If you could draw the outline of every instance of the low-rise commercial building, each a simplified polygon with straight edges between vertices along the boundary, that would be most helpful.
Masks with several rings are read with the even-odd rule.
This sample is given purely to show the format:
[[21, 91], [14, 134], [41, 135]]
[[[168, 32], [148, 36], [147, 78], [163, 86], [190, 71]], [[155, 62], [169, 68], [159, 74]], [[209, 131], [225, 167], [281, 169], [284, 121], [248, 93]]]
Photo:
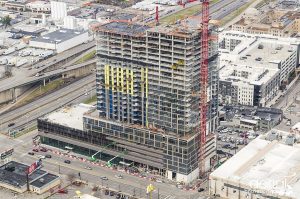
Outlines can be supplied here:
[[69, 49], [81, 44], [88, 42], [90, 38], [89, 35], [88, 31], [77, 30], [67, 29], [60, 29], [44, 35], [36, 38], [34, 38], [29, 42], [29, 46], [32, 47], [47, 49], [54, 50], [58, 53], [62, 52]]
[[270, 129], [277, 125], [281, 122], [283, 115], [283, 111], [278, 109], [273, 108], [246, 106], [224, 106], [219, 112], [220, 125], [229, 126], [240, 129], [251, 130], [260, 130], [265, 131]]
[[231, 26], [231, 30], [245, 32], [243, 33], [258, 34], [264, 34], [281, 37], [290, 37], [298, 34], [300, 30], [300, 25], [299, 27], [300, 20], [300, 16], [299, 11], [293, 9], [271, 9], [267, 11], [259, 11], [253, 8], [247, 10], [241, 19]]
[[[27, 191], [27, 180], [26, 173], [29, 166], [24, 164], [13, 161], [10, 161], [0, 167], [0, 187], [3, 187], [19, 193], [23, 193], [23, 192]], [[29, 174], [29, 190], [38, 194], [41, 194], [60, 184], [60, 177], [42, 170], [38, 169], [33, 172], [34, 173]]]
[[299, 198], [300, 192], [300, 183], [299, 178], [300, 174], [299, 170], [300, 158], [300, 135], [295, 133], [290, 134], [290, 133], [277, 130], [272, 130], [265, 135], [262, 135], [252, 141], [235, 155], [209, 175], [209, 191], [210, 195], [219, 196], [222, 198], [235, 199], [294, 199]]
[[37, 13], [50, 13], [51, 11], [51, 4], [49, 2], [45, 1], [33, 1], [26, 4], [26, 9], [30, 10], [31, 11]]

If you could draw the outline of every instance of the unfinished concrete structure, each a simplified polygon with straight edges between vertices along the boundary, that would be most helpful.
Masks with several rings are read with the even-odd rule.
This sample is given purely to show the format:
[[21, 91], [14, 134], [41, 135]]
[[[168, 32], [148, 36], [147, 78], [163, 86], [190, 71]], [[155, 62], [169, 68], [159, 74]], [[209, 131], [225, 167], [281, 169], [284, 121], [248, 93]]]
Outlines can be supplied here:
[[[150, 27], [126, 22], [110, 22], [99, 27], [97, 34], [97, 54], [98, 58], [97, 71], [97, 109], [88, 111], [83, 117], [83, 134], [76, 131], [70, 131], [64, 133], [42, 124], [38, 128], [46, 132], [47, 142], [65, 146], [57, 137], [61, 135], [70, 137], [67, 141], [75, 151], [78, 146], [83, 151], [89, 151], [89, 156], [98, 151], [102, 151], [102, 156], [97, 158], [104, 158], [104, 154], [112, 156], [113, 161], [124, 158], [129, 164], [138, 165], [142, 164], [151, 169], [157, 170], [161, 175], [165, 175], [170, 179], [186, 182], [190, 182], [198, 177], [199, 173], [198, 163], [199, 137], [199, 104], [200, 42], [200, 29], [182, 28], [178, 25]], [[218, 84], [217, 61], [217, 41], [211, 41], [210, 46], [209, 83], [208, 94], [207, 133], [214, 131], [217, 124], [217, 92]], [[207, 140], [206, 153], [206, 169], [210, 169], [211, 159], [215, 154], [215, 138], [210, 136]], [[54, 133], [56, 138], [49, 135]]]
[[[198, 156], [199, 134], [198, 130], [199, 122], [199, 96], [195, 93], [199, 93], [200, 45], [200, 31], [187, 28], [179, 28], [179, 26], [159, 26], [151, 28], [140, 25], [121, 22], [111, 22], [99, 28], [98, 34], [97, 53], [99, 60], [97, 76], [98, 96], [97, 113], [86, 117], [86, 129], [92, 131], [95, 126], [100, 127], [100, 132], [106, 134], [109, 130], [113, 134], [122, 134], [116, 139], [107, 139], [116, 142], [122, 139], [122, 144], [118, 145], [118, 150], [124, 150], [131, 151], [146, 160], [149, 156], [144, 154], [144, 150], [138, 146], [146, 145], [152, 154], [158, 153], [159, 168], [165, 171], [168, 177], [187, 182], [195, 179], [198, 175]], [[217, 123], [217, 86], [218, 82], [217, 63], [217, 42], [211, 42], [210, 51], [211, 60], [209, 75], [209, 108], [207, 125], [209, 133], [213, 131]], [[215, 145], [214, 138], [209, 138], [207, 149], [207, 168], [209, 168], [209, 160], [214, 154]]]

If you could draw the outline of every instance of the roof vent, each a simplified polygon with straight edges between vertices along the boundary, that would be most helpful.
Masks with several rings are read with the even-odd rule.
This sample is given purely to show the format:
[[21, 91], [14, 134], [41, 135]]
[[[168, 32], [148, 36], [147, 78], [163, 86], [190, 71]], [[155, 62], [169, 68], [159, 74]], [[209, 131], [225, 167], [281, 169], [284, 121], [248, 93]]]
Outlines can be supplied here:
[[278, 139], [278, 133], [274, 131], [273, 131], [268, 134], [266, 139], [270, 141], [273, 141]]
[[296, 141], [295, 137], [293, 135], [289, 135], [286, 137], [285, 144], [290, 145], [292, 146]]

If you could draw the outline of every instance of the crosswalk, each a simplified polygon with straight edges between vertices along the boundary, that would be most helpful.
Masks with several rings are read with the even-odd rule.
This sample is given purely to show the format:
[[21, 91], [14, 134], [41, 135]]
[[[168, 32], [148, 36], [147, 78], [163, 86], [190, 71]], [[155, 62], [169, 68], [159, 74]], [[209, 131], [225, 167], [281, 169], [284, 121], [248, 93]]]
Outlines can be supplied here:
[[160, 198], [163, 199], [175, 199], [177, 197], [169, 195], [165, 197]]

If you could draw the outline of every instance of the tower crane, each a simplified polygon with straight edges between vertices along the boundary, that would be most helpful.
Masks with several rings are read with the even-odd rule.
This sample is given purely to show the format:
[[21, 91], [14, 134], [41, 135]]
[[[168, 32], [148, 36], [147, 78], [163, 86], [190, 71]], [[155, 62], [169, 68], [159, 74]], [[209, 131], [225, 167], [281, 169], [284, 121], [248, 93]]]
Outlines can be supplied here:
[[209, 36], [208, 24], [209, 22], [209, 0], [200, 0], [202, 3], [202, 23], [201, 42], [200, 40], [201, 46], [201, 54], [200, 77], [200, 102], [199, 106], [200, 112], [200, 132], [199, 163], [199, 167], [200, 175], [201, 177], [205, 177], [205, 167], [206, 137], [206, 133], [207, 129], [206, 125], [207, 115], [207, 98], [208, 76], [208, 56], [209, 54], [208, 49], [209, 40], [208, 42]]

